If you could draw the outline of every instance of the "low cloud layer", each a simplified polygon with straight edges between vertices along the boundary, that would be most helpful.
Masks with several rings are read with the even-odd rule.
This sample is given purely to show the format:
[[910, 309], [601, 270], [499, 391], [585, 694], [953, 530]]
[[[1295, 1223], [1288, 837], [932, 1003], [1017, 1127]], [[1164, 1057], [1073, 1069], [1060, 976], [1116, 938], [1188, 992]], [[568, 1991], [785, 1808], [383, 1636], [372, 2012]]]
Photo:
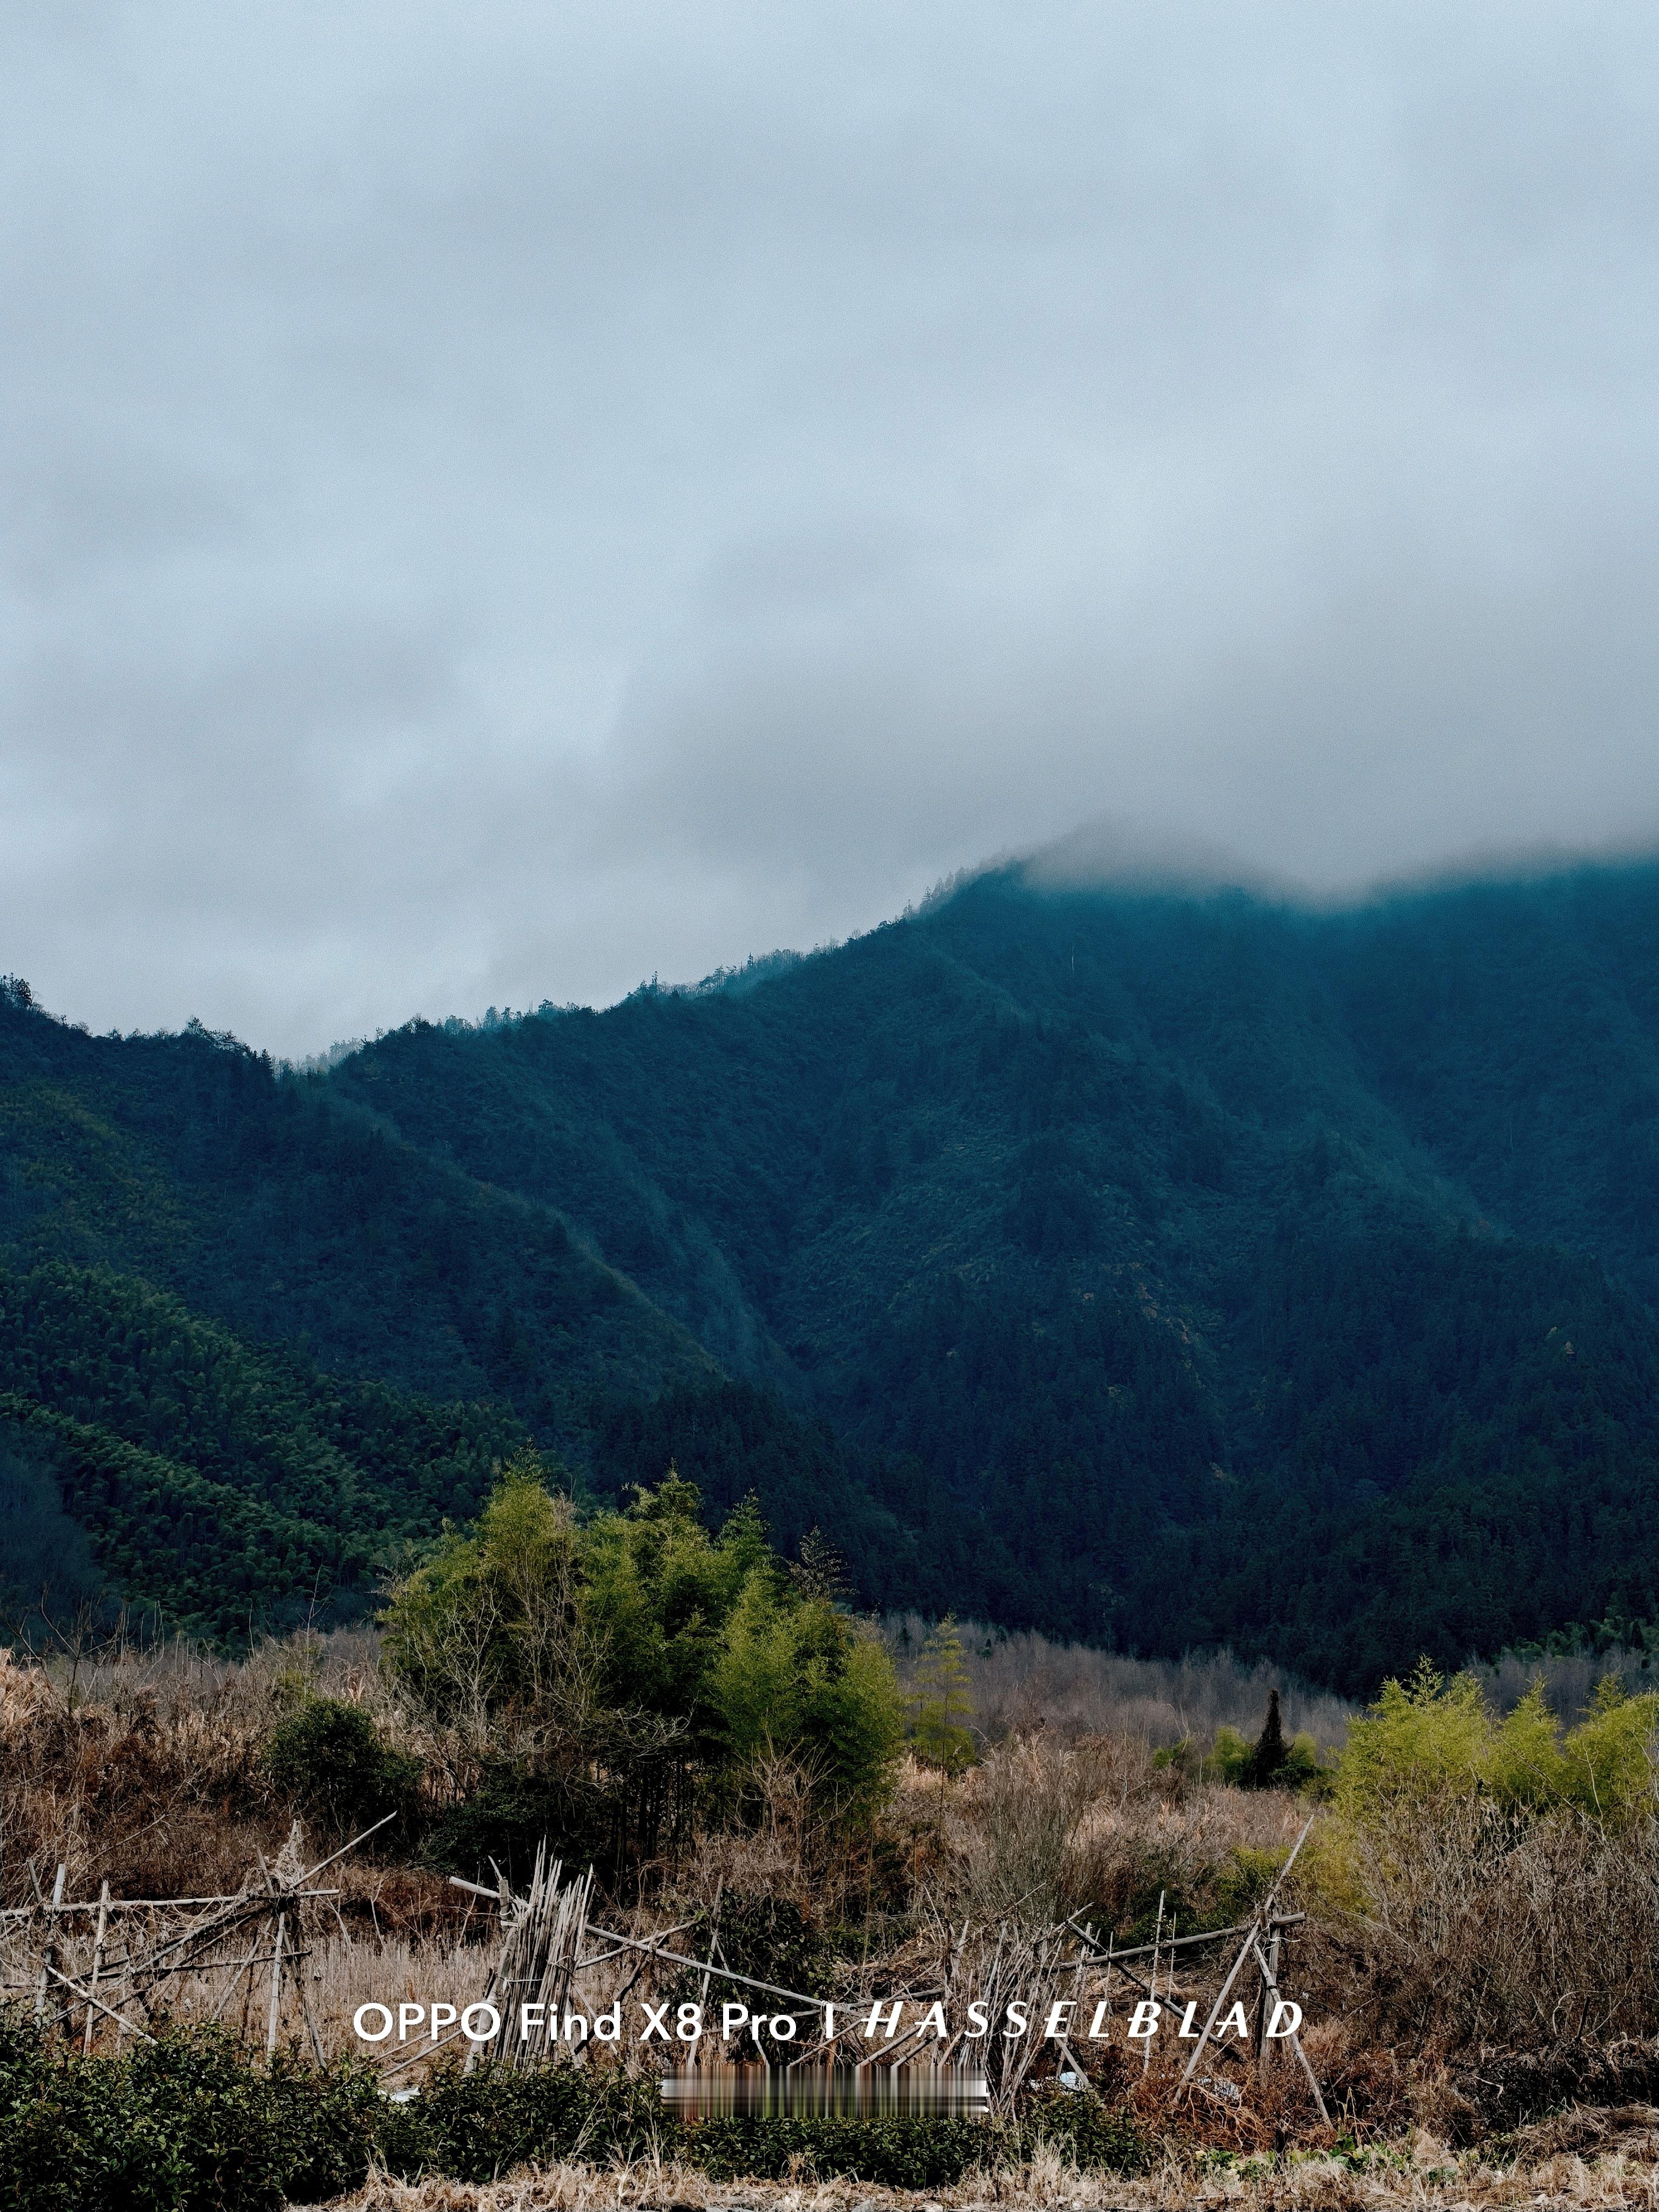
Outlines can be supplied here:
[[1325, 890], [1506, 846], [1592, 848], [1659, 836], [1655, 400], [1659, 337], [1659, 23], [1645, 8], [1003, 5], [513, 6], [88, 5], [15, 8], [0, 33], [3, 342], [0, 963], [94, 1028], [208, 1021], [292, 1052], [425, 1012], [586, 999], [868, 926], [956, 868], [1109, 815], [1151, 843], [1225, 847], [1243, 869]]

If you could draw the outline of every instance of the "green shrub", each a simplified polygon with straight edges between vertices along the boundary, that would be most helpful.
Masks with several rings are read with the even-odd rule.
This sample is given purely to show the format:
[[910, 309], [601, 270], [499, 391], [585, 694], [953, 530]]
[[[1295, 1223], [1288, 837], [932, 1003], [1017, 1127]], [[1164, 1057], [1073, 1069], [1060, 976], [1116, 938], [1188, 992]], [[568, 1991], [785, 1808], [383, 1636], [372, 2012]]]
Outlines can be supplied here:
[[1045, 2087], [1026, 2100], [1013, 2126], [956, 2116], [809, 2117], [730, 2116], [683, 2122], [663, 2108], [656, 2079], [547, 2063], [523, 2073], [490, 2065], [466, 2073], [455, 2064], [441, 2069], [416, 2100], [383, 2108], [376, 2135], [377, 2154], [388, 2171], [407, 2180], [433, 2173], [472, 2183], [486, 2182], [523, 2163], [579, 2159], [596, 2164], [658, 2152], [677, 2157], [719, 2180], [784, 2178], [796, 2173], [911, 2189], [949, 2187], [975, 2166], [1030, 2156], [1041, 2142], [1062, 2146], [1082, 2165], [1130, 2173], [1147, 2164], [1147, 2142], [1132, 2116], [1084, 2094]]
[[468, 2075], [455, 2064], [440, 2068], [416, 2100], [382, 2108], [377, 2131], [377, 2154], [388, 2170], [409, 2180], [433, 2172], [465, 2182], [488, 2182], [521, 2163], [580, 2158], [602, 2165], [614, 2156], [633, 2156], [648, 2149], [672, 2129], [654, 2078], [550, 2063], [520, 2072], [499, 2065], [482, 2066]]
[[272, 2128], [286, 2196], [294, 2201], [316, 2202], [334, 2197], [356, 2187], [365, 2175], [384, 2113], [388, 2110], [375, 2069], [353, 2055], [319, 2070], [280, 2053], [268, 2073]]
[[15, 2012], [0, 2021], [0, 2202], [11, 2212], [273, 2212], [289, 2198], [335, 2195], [358, 2184], [365, 2173], [380, 2101], [371, 2070], [352, 2059], [320, 2071], [281, 2061], [267, 2071], [240, 2057], [225, 2035], [205, 2028], [167, 2036], [118, 2058], [82, 2059], [49, 2042], [28, 2019]]
[[895, 2115], [872, 2118], [733, 2118], [701, 2120], [684, 2128], [677, 2148], [681, 2157], [717, 2179], [780, 2179], [803, 2172], [818, 2179], [841, 2179], [910, 2190], [951, 2187], [974, 2166], [1024, 2161], [1044, 2144], [1064, 2150], [1081, 2166], [1123, 2173], [1141, 2172], [1150, 2163], [1150, 2142], [1133, 2114], [1086, 2093], [1047, 2085], [1024, 2098], [1012, 2125], [964, 2117]]
[[1272, 1890], [1288, 1855], [1285, 1850], [1266, 1850], [1247, 1845], [1236, 1845], [1216, 1871], [1215, 1901], [1219, 1924], [1226, 1924], [1247, 1917]]
[[1328, 1779], [1328, 1770], [1322, 1764], [1316, 1742], [1308, 1731], [1298, 1731], [1288, 1744], [1278, 1778], [1280, 1787], [1300, 1788], [1313, 1783], [1323, 1783]]
[[1044, 2084], [1023, 2099], [1014, 2127], [1004, 2132], [1003, 2155], [1012, 2158], [1029, 2157], [1040, 2142], [1067, 2150], [1079, 2166], [1127, 2174], [1144, 2172], [1151, 2162], [1151, 2142], [1140, 2124], [1128, 2108], [1108, 2106], [1093, 2094]]
[[1651, 1802], [1654, 1783], [1653, 1740], [1659, 1727], [1659, 1692], [1629, 1697], [1612, 1676], [1600, 1684], [1585, 1721], [1563, 1734], [1539, 1683], [1501, 1721], [1487, 1705], [1478, 1680], [1466, 1674], [1445, 1680], [1425, 1659], [1406, 1686], [1390, 1679], [1365, 1715], [1353, 1722], [1335, 1775], [1335, 1801], [1345, 1817], [1363, 1827], [1393, 1808], [1480, 1795], [1509, 1809], [1571, 1807], [1613, 1826], [1628, 1820]]
[[842, 2179], [911, 2190], [950, 2186], [990, 2155], [996, 2147], [997, 2133], [983, 2120], [942, 2116], [883, 2116], [876, 2118], [767, 2117], [711, 2118], [688, 2124], [679, 2131], [675, 2148], [680, 2157], [715, 2179], [781, 2179], [803, 2172], [817, 2179]]
[[[723, 1962], [733, 1971], [811, 1996], [830, 1995], [835, 1946], [803, 1910], [791, 1900], [727, 1889], [721, 1897], [718, 1920], [701, 1908], [674, 1945], [681, 1953], [704, 1957], [717, 1937]], [[700, 1976], [689, 1967], [675, 1984], [677, 1995], [694, 1996]]]
[[580, 2160], [602, 2167], [616, 2159], [673, 2154], [718, 2179], [809, 2175], [918, 2190], [949, 2187], [975, 2166], [1029, 2157], [1041, 2142], [1062, 2146], [1082, 2165], [1133, 2172], [1146, 2164], [1146, 2145], [1132, 2117], [1085, 2095], [1046, 2087], [1027, 2100], [1012, 2127], [955, 2116], [712, 2118], [684, 2123], [664, 2109], [655, 2076], [550, 2063], [520, 2073], [501, 2066], [441, 2066], [418, 2097], [399, 2105], [382, 2097], [373, 2069], [352, 2057], [319, 2069], [283, 2056], [269, 2067], [239, 2055], [222, 2032], [203, 2028], [166, 2035], [118, 2058], [81, 2058], [15, 2011], [0, 2016], [0, 2205], [9, 2212], [276, 2212], [285, 2202], [329, 2199], [358, 2185], [374, 2159], [394, 2176], [487, 2182], [526, 2162]]
[[378, 2133], [378, 2153], [387, 2170], [407, 2179], [434, 2173], [471, 2183], [487, 2182], [524, 2163], [580, 2159], [595, 2164], [657, 2152], [677, 2156], [717, 2179], [780, 2178], [804, 2167], [820, 2178], [843, 2178], [911, 2188], [949, 2185], [986, 2155], [994, 2139], [985, 2124], [968, 2118], [890, 2117], [873, 2119], [755, 2117], [713, 2118], [684, 2124], [664, 2110], [656, 2079], [549, 2064], [520, 2073], [501, 2067], [447, 2070], [411, 2103], [387, 2108]]
[[1249, 1771], [1253, 1746], [1238, 1730], [1224, 1724], [1217, 1729], [1211, 1752], [1203, 1762], [1202, 1771], [1206, 1778], [1237, 1786], [1243, 1786]]
[[0, 2202], [21, 2212], [63, 2212], [98, 2204], [97, 2176], [112, 2160], [117, 2131], [113, 2110], [76, 2094], [83, 2085], [77, 2076], [51, 2063], [44, 2040], [17, 2009], [0, 2014]]
[[419, 1762], [384, 1747], [372, 1717], [359, 1706], [328, 1697], [310, 1698], [276, 1726], [263, 1748], [260, 1765], [273, 1790], [325, 1827], [342, 1831], [366, 1826], [388, 1812], [404, 1810], [411, 1803], [420, 1778]]
[[504, 1762], [485, 1763], [477, 1787], [431, 1824], [420, 1847], [420, 1862], [435, 1871], [492, 1881], [491, 1861], [515, 1883], [527, 1881], [538, 1847], [545, 1839], [550, 1853], [573, 1864], [601, 1860], [611, 1840], [615, 1809], [601, 1790], [583, 1776], [532, 1771]]

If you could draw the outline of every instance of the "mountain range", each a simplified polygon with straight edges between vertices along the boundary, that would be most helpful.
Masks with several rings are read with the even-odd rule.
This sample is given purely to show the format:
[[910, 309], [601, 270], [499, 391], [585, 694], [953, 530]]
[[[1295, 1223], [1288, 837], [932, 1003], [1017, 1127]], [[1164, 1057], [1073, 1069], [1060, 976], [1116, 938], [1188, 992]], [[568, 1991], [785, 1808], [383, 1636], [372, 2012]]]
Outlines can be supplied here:
[[15, 1602], [121, 1597], [214, 1639], [361, 1609], [395, 1558], [478, 1503], [495, 1463], [529, 1435], [594, 1499], [679, 1465], [716, 1513], [752, 1490], [786, 1546], [821, 1526], [862, 1603], [958, 1613], [1152, 1653], [1227, 1644], [1357, 1695], [1426, 1652], [1443, 1665], [1569, 1630], [1659, 1630], [1659, 866], [1644, 862], [1445, 885], [1325, 910], [1243, 890], [1073, 883], [1026, 863], [988, 869], [870, 934], [812, 956], [775, 955], [686, 990], [645, 987], [617, 1006], [410, 1024], [307, 1072], [211, 1033], [97, 1037], [45, 1013], [15, 979], [0, 992], [0, 1571]]

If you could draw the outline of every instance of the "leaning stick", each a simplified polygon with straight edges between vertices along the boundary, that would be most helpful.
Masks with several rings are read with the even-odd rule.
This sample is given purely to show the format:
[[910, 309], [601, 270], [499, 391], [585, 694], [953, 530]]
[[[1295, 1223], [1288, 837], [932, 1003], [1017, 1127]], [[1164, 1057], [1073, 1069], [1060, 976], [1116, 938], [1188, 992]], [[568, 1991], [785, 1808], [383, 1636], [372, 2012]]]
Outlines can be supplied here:
[[[1154, 2004], [1152, 2020], [1155, 2024], [1157, 2017], [1157, 1982], [1166, 1892], [1161, 1888], [1158, 1902], [1157, 1924], [1153, 1945], [1149, 1995]], [[1150, 2066], [1152, 2039], [1150, 2033], [1146, 2039], [1143, 2052], [1143, 2077], [1148, 2072]], [[1174, 1968], [1171, 1961], [1170, 1981], [1173, 1987]]]
[[243, 1972], [253, 1966], [259, 1958], [258, 1946], [257, 1937], [255, 1945], [246, 1958], [236, 1963], [209, 2016], [209, 2023], [216, 2022], [224, 2007], [234, 1993]]
[[[313, 2018], [306, 1988], [304, 1973], [296, 1972], [295, 1978], [305, 2022], [314, 2057], [319, 2068], [325, 2066], [326, 2063], [319, 2034]], [[309, 1954], [300, 1954], [301, 1960]]]
[[1258, 1922], [1267, 1921], [1272, 1916], [1272, 1909], [1279, 1892], [1289, 1875], [1316, 1818], [1316, 1814], [1309, 1817], [1284, 1865], [1280, 1869], [1264, 1904], [1256, 1916]]
[[61, 1906], [67, 1873], [66, 1864], [60, 1862], [58, 1866], [51, 1905], [45, 1908], [50, 1916], [47, 1922], [34, 2008], [34, 2018], [38, 2023], [44, 2015], [49, 1974], [56, 1974], [56, 1915]]
[[464, 2031], [459, 2026], [422, 2049], [418, 2049], [390, 2066], [381, 2069], [379, 2079], [385, 2081], [422, 2058], [432, 2056], [435, 2051], [460, 2037]]
[[[1290, 2040], [1309, 2081], [1322, 2122], [1328, 2127], [1330, 2121], [1320, 2086], [1296, 2032], [1291, 2030]], [[1258, 1942], [1254, 1947], [1256, 1960], [1266, 1984], [1276, 2001], [1280, 2001], [1276, 1978]]]
[[1063, 2037], [1059, 2039], [1060, 2050], [1076, 2075], [1080, 2087], [1103, 2106], [1105, 2101], [1097, 2087], [1091, 2080], [1069, 2041]]
[[398, 1816], [395, 1809], [351, 1839], [338, 1850], [314, 1865], [300, 1876], [293, 1887], [296, 1891], [313, 1880], [315, 1875], [337, 1862]]
[[118, 2026], [130, 2030], [147, 2041], [155, 2042], [156, 2039], [111, 2008], [53, 1965], [50, 1970], [54, 1978], [81, 1997], [118, 2022]]
[[724, 1871], [718, 1877], [715, 1897], [710, 1918], [709, 1959], [703, 1972], [700, 1986], [699, 2005], [705, 2008], [708, 2002], [710, 1973], [716, 1958], [720, 1956], [719, 1943], [720, 1925], [724, 1889]]
[[[640, 1958], [633, 1973], [619, 1991], [614, 2002], [620, 2003], [626, 1999], [654, 1957], [660, 1956], [660, 1945], [672, 1936], [680, 1933], [694, 1923], [688, 1922], [665, 1930], [654, 1940], [651, 1951], [646, 1955]], [[598, 1961], [579, 1961], [576, 1971], [580, 1971], [582, 1966]]]
[[1255, 1941], [1256, 1925], [1253, 1924], [1232, 1965], [1212, 2007], [1201, 2037], [1188, 2063], [1176, 2093], [1176, 2102], [1185, 2091], [1220, 2017], [1234, 1983], [1250, 1954]]
[[1259, 1931], [1264, 1919], [1270, 1918], [1273, 1904], [1317, 1816], [1310, 1815], [1255, 1920], [1217, 1997], [1200, 2040], [1184, 2069], [1175, 2095], [1177, 2101], [1188, 2087], [1219, 2018], [1237, 1977], [1256, 1945]]

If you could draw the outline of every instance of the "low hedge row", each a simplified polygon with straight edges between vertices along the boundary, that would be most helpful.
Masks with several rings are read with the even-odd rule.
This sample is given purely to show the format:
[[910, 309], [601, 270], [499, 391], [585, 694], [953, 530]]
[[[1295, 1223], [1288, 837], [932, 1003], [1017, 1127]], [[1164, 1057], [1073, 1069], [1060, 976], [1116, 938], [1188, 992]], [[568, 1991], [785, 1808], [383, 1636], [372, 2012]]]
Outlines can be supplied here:
[[8, 2212], [266, 2212], [289, 2198], [313, 2200], [340, 2193], [363, 2179], [385, 2103], [368, 2069], [353, 2062], [319, 2070], [279, 2058], [269, 2069], [240, 2060], [224, 2037], [205, 2033], [171, 2035], [118, 2058], [81, 2058], [48, 2043], [33, 2026], [13, 2018], [0, 2022], [0, 2205]]
[[1030, 2099], [1012, 2126], [960, 2118], [732, 2118], [682, 2122], [664, 2112], [653, 2079], [550, 2065], [522, 2074], [495, 2067], [441, 2072], [418, 2099], [398, 2105], [381, 2096], [373, 2069], [352, 2058], [319, 2069], [283, 2057], [269, 2068], [244, 2060], [213, 2030], [181, 2031], [117, 2058], [82, 2058], [43, 2038], [29, 2021], [0, 2018], [0, 2212], [273, 2212], [286, 2201], [319, 2201], [356, 2186], [373, 2159], [393, 2174], [486, 2180], [527, 2160], [596, 2160], [653, 2151], [697, 2166], [715, 2178], [838, 2177], [914, 2189], [948, 2186], [975, 2164], [1009, 2163], [1029, 2154], [1039, 2137], [1070, 2147], [1079, 2163], [1131, 2172], [1145, 2162], [1146, 2146], [1130, 2117], [1081, 2095], [1051, 2091]]

